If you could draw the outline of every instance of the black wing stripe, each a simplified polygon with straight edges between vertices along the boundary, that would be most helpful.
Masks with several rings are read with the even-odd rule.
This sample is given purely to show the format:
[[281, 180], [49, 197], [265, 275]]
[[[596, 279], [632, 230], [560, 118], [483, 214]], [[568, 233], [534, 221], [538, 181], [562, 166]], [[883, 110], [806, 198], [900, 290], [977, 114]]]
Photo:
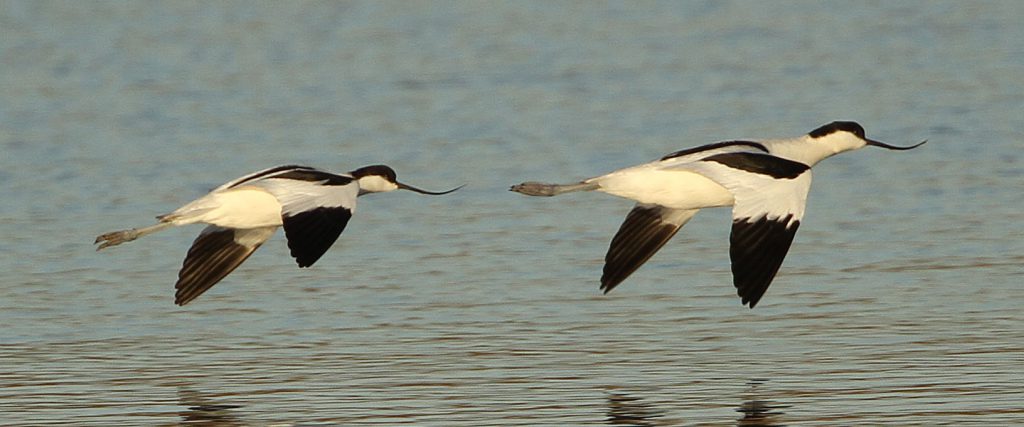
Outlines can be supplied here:
[[777, 157], [767, 154], [737, 152], [739, 153], [725, 153], [708, 156], [702, 160], [711, 161], [719, 163], [731, 168], [757, 174], [765, 175], [777, 179], [795, 179], [810, 168], [805, 164]]
[[725, 141], [677, 151], [669, 154], [661, 158], [661, 160], [665, 160], [697, 153], [707, 151], [733, 146], [745, 146], [767, 153], [768, 151], [766, 147], [761, 143], [749, 141]]
[[341, 207], [320, 207], [312, 210], [284, 216], [283, 223], [291, 254], [300, 267], [308, 267], [314, 264], [334, 243], [343, 231], [351, 216], [351, 210]]
[[260, 245], [248, 246], [238, 244], [234, 239], [235, 230], [210, 228], [214, 230], [209, 232], [205, 230], [198, 236], [189, 250], [179, 273], [179, 278], [175, 286], [176, 291], [175, 300], [176, 305], [184, 305], [202, 294], [229, 274], [250, 256]]
[[612, 240], [605, 258], [605, 262], [600, 289], [607, 293], [627, 278], [649, 259], [681, 229], [682, 223], [666, 222], [663, 218], [664, 208], [641, 205], [637, 205], [627, 216], [620, 228]]
[[346, 185], [352, 182], [353, 178], [313, 169], [295, 169], [272, 176], [272, 178], [279, 179], [286, 179], [299, 181], [318, 182], [326, 186], [335, 186]]
[[778, 271], [790, 247], [799, 225], [799, 221], [792, 221], [792, 214], [782, 218], [770, 219], [762, 217], [752, 221], [748, 218], [734, 220], [730, 237], [730, 253], [734, 284], [743, 303], [753, 308], [764, 294]]
[[312, 171], [316, 169], [307, 166], [295, 165], [282, 165], [254, 173], [243, 177], [237, 180], [237, 182], [232, 183], [226, 188], [234, 188], [246, 183], [256, 181], [267, 176], [289, 170], [302, 171]]

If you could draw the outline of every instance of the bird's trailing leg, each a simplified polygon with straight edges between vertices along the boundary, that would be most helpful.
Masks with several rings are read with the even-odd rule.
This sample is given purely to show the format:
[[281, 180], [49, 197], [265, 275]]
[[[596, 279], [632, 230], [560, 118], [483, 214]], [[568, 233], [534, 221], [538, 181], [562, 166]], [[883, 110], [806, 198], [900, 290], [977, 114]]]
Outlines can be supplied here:
[[174, 225], [172, 222], [161, 222], [151, 226], [117, 231], [105, 233], [97, 237], [94, 243], [100, 244], [97, 248], [98, 251], [111, 246], [115, 246], [127, 242], [135, 240], [140, 237], [153, 233]]
[[509, 190], [530, 196], [540, 196], [549, 197], [569, 192], [584, 191], [590, 191], [595, 190], [600, 187], [597, 183], [589, 182], [580, 182], [572, 184], [555, 184], [536, 182], [526, 182], [512, 186]]

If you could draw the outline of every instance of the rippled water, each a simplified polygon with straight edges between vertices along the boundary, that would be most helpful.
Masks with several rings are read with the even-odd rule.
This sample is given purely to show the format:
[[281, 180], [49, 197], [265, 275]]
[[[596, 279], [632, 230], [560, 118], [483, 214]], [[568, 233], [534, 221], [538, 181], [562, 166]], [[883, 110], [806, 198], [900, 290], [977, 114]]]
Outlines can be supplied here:
[[[1023, 214], [1024, 8], [1018, 2], [770, 3], [732, 2], [643, 3], [537, 2], [154, 3], [0, 2], [0, 189], [0, 411], [2, 424], [413, 425], [692, 425], [1011, 424], [1024, 422], [1020, 370], [1024, 357]], [[859, 120], [873, 138], [900, 145], [928, 138], [930, 143], [909, 153], [868, 149], [827, 160], [816, 169], [806, 218], [780, 274], [756, 310], [741, 307], [730, 283], [727, 241], [729, 210], [709, 210], [699, 215], [658, 255], [609, 296], [596, 289], [604, 250], [631, 203], [595, 193], [532, 200], [506, 191], [508, 185], [527, 180], [569, 181], [655, 158], [678, 149], [724, 139], [794, 136], [835, 119]], [[458, 193], [435, 198], [406, 193], [366, 197], [338, 245], [311, 269], [296, 269], [279, 234], [223, 282], [185, 308], [174, 307], [172, 286], [183, 254], [199, 227], [169, 231], [97, 254], [90, 243], [98, 232], [143, 224], [233, 177], [274, 164], [305, 163], [340, 171], [379, 161], [395, 167], [403, 181], [432, 190], [467, 183]]]

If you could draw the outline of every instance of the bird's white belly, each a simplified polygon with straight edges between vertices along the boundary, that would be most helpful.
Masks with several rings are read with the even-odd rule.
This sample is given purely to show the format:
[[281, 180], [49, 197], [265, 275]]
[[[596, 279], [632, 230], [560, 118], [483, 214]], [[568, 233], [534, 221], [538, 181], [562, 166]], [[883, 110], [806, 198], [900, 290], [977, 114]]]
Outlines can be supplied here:
[[265, 190], [255, 187], [240, 187], [238, 188], [209, 194], [186, 205], [171, 214], [175, 223], [182, 224], [201, 222], [228, 228], [244, 229], [282, 225], [281, 210], [281, 205], [277, 199]]
[[731, 206], [734, 202], [733, 195], [725, 188], [708, 178], [693, 172], [678, 170], [669, 171], [650, 168], [628, 168], [594, 179], [600, 185], [599, 191], [643, 203], [654, 204], [677, 209], [697, 209], [710, 207]]

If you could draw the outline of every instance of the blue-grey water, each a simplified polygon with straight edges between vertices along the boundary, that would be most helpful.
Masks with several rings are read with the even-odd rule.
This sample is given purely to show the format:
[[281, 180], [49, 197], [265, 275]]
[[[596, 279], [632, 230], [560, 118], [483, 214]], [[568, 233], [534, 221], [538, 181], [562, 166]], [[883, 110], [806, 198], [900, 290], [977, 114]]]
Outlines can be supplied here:
[[[740, 425], [1007, 425], [1024, 423], [1024, 284], [1024, 7], [1022, 2], [89, 2], [0, 1], [0, 424], [139, 425]], [[508, 185], [527, 180], [572, 181], [652, 159], [679, 149], [726, 139], [795, 136], [838, 118], [861, 122], [871, 138], [902, 145], [928, 139], [926, 146], [905, 153], [868, 148], [819, 163], [802, 227], [777, 279], [756, 309], [743, 308], [732, 287], [728, 258], [729, 209], [705, 210], [635, 275], [609, 295], [600, 295], [597, 282], [608, 241], [633, 203], [593, 192], [545, 199], [509, 193]], [[230, 179], [264, 167], [300, 162], [341, 172], [372, 163], [389, 163], [407, 183], [437, 191], [465, 183], [463, 190], [438, 198], [403, 192], [366, 197], [337, 245], [311, 269], [296, 269], [280, 232], [226, 280], [184, 308], [173, 305], [173, 285], [183, 255], [200, 226], [170, 230], [98, 253], [91, 242], [101, 232], [142, 225]]]

